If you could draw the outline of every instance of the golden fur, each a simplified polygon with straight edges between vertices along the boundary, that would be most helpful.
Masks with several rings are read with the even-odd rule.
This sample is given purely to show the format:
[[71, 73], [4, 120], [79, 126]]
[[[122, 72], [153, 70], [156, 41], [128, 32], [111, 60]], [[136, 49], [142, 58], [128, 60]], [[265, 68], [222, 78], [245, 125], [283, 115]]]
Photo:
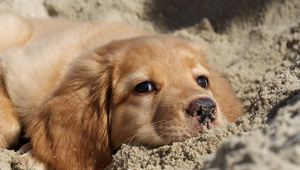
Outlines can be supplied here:
[[[195, 119], [186, 115], [186, 108], [195, 98], [208, 97], [217, 103], [216, 120], [210, 124], [216, 126], [235, 121], [242, 113], [240, 104], [227, 81], [211, 67], [207, 64], [205, 51], [201, 45], [196, 45], [179, 38], [163, 35], [156, 35], [122, 24], [113, 23], [77, 22], [54, 19], [25, 19], [9, 14], [0, 14], [0, 37], [6, 37], [0, 39], [0, 148], [7, 148], [16, 143], [22, 125], [31, 141], [33, 155], [50, 167], [57, 169], [102, 169], [111, 161], [111, 154], [123, 143], [133, 143], [151, 146], [158, 146], [190, 137], [202, 131], [204, 127]], [[154, 81], [157, 88], [155, 92], [140, 94], [134, 91], [135, 86], [142, 81]], [[209, 89], [203, 89], [195, 82], [195, 76], [204, 75], [209, 78]]]

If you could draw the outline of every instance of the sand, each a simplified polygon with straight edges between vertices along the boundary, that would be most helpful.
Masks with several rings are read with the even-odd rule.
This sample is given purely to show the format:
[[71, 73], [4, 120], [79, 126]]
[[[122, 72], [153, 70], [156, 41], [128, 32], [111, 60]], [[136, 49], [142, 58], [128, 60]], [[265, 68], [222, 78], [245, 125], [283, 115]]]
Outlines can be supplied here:
[[[209, 55], [209, 61], [219, 69], [230, 81], [245, 107], [245, 116], [235, 123], [224, 127], [206, 131], [198, 137], [158, 148], [148, 148], [141, 146], [132, 146], [124, 145], [114, 156], [113, 163], [106, 169], [209, 169], [213, 170], [238, 169], [300, 169], [300, 48], [300, 0], [232, 0], [227, 2], [220, 0], [201, 1], [193, 0], [188, 1], [180, 0], [111, 0], [107, 1], [103, 0], [34, 0], [30, 1], [20, 0], [0, 0], [0, 10], [13, 11], [25, 16], [54, 17], [62, 17], [83, 20], [122, 21], [159, 32], [185, 37], [196, 42], [206, 43], [210, 46]], [[39, 163], [30, 157], [30, 153], [24, 154], [6, 150], [0, 150], [0, 169], [43, 169]]]

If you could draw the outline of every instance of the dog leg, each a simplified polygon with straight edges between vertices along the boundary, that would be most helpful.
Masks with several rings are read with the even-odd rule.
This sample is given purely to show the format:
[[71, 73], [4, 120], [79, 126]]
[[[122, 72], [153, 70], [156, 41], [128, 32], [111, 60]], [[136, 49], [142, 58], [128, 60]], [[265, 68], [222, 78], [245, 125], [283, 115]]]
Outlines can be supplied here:
[[2, 82], [1, 69], [0, 72], [0, 148], [9, 148], [17, 144], [21, 128], [20, 122], [18, 117], [13, 106], [13, 105], [9, 99], [8, 95], [6, 94], [3, 81]]
[[13, 108], [12, 104], [8, 100], [7, 98], [3, 96], [2, 92], [0, 92], [0, 148], [8, 148], [16, 144], [17, 144], [19, 135], [20, 133], [20, 124], [17, 116]]

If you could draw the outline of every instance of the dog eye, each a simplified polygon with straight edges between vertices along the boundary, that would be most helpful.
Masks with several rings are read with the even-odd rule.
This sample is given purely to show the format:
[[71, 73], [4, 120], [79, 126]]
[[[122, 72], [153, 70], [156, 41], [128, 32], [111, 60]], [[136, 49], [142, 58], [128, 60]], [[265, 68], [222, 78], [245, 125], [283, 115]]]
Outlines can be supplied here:
[[196, 80], [198, 84], [198, 85], [204, 88], [207, 88], [209, 84], [208, 79], [204, 76], [199, 76], [199, 78], [198, 76]]
[[142, 82], [136, 85], [135, 90], [136, 92], [141, 93], [147, 93], [151, 92], [155, 90], [155, 87], [153, 83], [149, 81], [146, 81]]

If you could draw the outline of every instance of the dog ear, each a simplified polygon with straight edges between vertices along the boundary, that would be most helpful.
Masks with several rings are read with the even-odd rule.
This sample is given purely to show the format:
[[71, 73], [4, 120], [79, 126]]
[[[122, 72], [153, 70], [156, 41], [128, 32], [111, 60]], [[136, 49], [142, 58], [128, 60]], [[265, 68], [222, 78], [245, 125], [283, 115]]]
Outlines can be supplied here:
[[219, 73], [215, 70], [211, 68], [210, 69], [210, 87], [213, 94], [225, 118], [230, 122], [235, 122], [241, 115], [242, 117], [243, 111], [242, 106], [240, 102], [230, 84], [228, 80], [226, 80], [224, 76]]
[[95, 54], [91, 54], [90, 57], [82, 59], [76, 62], [70, 70], [66, 77], [52, 95], [30, 119], [30, 125], [27, 132], [31, 139], [33, 150], [33, 155], [47, 164], [47, 166], [56, 169], [72, 170], [79, 169], [103, 169], [111, 160], [111, 153], [109, 144], [108, 119], [110, 91], [110, 86], [111, 82], [110, 78], [111, 70], [109, 63], [105, 58]]

